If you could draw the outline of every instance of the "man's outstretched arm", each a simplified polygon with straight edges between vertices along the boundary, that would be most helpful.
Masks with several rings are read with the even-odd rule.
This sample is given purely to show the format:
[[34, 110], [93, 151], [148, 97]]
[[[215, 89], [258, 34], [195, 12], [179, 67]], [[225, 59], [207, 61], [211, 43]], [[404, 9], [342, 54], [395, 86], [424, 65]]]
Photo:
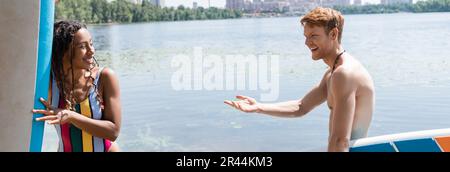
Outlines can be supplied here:
[[301, 99], [297, 100], [290, 101], [271, 104], [259, 104], [258, 108], [258, 112], [261, 113], [271, 115], [271, 116], [292, 118], [295, 117], [300, 117], [305, 115], [317, 106], [324, 102], [326, 99], [326, 93], [325, 86], [323, 89], [320, 85], [316, 86]]
[[278, 103], [270, 104], [265, 104], [256, 102], [256, 100], [250, 97], [242, 96], [235, 97], [241, 100], [239, 101], [230, 101], [226, 100], [225, 103], [235, 108], [244, 112], [254, 112], [266, 114], [273, 116], [280, 117], [299, 117], [304, 115], [311, 111], [315, 107], [322, 103], [326, 100], [327, 92], [326, 88], [325, 75], [321, 81], [319, 85], [316, 86], [301, 99], [300, 100], [296, 100]]

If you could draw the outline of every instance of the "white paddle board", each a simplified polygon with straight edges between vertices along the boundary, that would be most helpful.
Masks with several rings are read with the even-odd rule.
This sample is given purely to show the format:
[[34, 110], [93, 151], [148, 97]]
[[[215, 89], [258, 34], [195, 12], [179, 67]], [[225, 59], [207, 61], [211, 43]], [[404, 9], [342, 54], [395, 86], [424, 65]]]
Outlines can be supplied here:
[[411, 132], [386, 135], [364, 138], [352, 141], [350, 151], [353, 152], [450, 152], [450, 128], [445, 129], [428, 130]]

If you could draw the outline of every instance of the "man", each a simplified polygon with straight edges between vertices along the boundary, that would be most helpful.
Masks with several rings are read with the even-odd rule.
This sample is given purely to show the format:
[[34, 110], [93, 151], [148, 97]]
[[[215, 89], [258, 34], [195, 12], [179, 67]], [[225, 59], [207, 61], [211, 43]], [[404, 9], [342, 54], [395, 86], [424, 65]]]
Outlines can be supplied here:
[[353, 57], [344, 50], [341, 45], [341, 41], [344, 23], [344, 18], [339, 12], [329, 8], [324, 8], [318, 7], [308, 13], [301, 19], [301, 23], [304, 28], [305, 43], [312, 53], [312, 60], [323, 60], [329, 67], [325, 73], [320, 83], [316, 86], [300, 100], [297, 100], [272, 104], [265, 104], [256, 102], [254, 98], [243, 96], [236, 96], [240, 101], [232, 101], [226, 100], [225, 103], [235, 108], [244, 112], [254, 112], [266, 114], [279, 117], [299, 117], [303, 116], [319, 105], [326, 101], [330, 110], [328, 151], [348, 151], [350, 140], [366, 137], [369, 126], [371, 121], [374, 104], [374, 85], [371, 77], [364, 67]]

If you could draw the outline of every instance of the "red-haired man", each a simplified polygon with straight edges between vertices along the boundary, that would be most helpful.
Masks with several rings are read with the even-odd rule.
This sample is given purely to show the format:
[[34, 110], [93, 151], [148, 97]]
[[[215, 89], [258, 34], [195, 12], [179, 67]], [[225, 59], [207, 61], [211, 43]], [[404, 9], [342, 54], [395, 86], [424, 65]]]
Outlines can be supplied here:
[[330, 110], [328, 151], [348, 151], [350, 140], [366, 137], [371, 120], [374, 106], [374, 85], [370, 75], [361, 63], [344, 50], [341, 45], [341, 41], [344, 23], [344, 18], [339, 12], [329, 8], [325, 8], [317, 7], [301, 18], [301, 24], [304, 28], [305, 44], [311, 50], [313, 60], [323, 60], [329, 67], [325, 73], [320, 83], [316, 86], [300, 100], [289, 101], [273, 104], [265, 104], [257, 102], [253, 98], [245, 96], [236, 96], [241, 101], [230, 101], [226, 100], [225, 103], [235, 108], [244, 112], [254, 112], [266, 114], [279, 117], [299, 117], [303, 116], [319, 105], [326, 101]]

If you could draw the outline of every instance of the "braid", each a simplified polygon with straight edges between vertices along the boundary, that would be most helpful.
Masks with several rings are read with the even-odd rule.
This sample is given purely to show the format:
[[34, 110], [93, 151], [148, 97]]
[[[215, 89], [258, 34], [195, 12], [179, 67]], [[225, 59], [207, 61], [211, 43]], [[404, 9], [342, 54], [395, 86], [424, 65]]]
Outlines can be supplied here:
[[73, 39], [71, 43], [70, 54], [70, 68], [72, 79], [71, 84], [72, 82], [71, 88], [69, 94], [69, 96], [68, 101], [67, 99], [69, 105], [68, 105], [71, 110], [75, 110], [75, 106], [76, 102], [74, 95], [75, 82], [74, 77], [73, 62], [73, 47], [74, 49], [73, 42], [74, 41]]
[[[89, 76], [92, 81], [93, 81], [92, 83], [94, 87], [94, 90], [96, 94], [96, 99], [100, 102], [100, 106], [103, 110], [102, 103], [103, 105], [103, 100], [101, 95], [98, 91], [98, 84], [95, 83], [95, 79], [92, 75], [91, 69], [89, 70], [90, 72], [90, 76]], [[94, 56], [95, 66], [93, 68], [97, 66], [98, 67], [99, 65], [97, 61]], [[96, 77], [100, 77], [101, 75], [101, 71], [98, 71], [97, 75], [99, 75]]]

